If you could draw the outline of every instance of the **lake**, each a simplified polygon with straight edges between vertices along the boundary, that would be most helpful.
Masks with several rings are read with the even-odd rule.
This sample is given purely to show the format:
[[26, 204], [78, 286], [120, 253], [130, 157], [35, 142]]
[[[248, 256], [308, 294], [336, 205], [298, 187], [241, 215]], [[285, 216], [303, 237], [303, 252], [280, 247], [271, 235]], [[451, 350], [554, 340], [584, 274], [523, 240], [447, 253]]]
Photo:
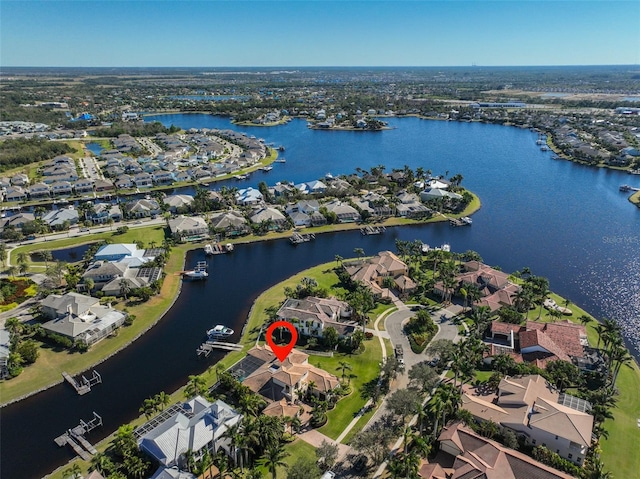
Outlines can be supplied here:
[[[237, 246], [233, 253], [206, 259], [201, 249], [191, 252], [186, 259], [187, 268], [200, 260], [209, 261], [209, 280], [185, 283], [176, 303], [159, 323], [127, 349], [96, 367], [105, 381], [86, 396], [78, 396], [67, 384], [59, 385], [33, 397], [2, 409], [1, 456], [3, 477], [20, 478], [40, 477], [71, 458], [70, 449], [57, 447], [52, 440], [82, 420], [90, 419], [94, 410], [104, 418], [104, 427], [87, 435], [94, 443], [137, 416], [143, 400], [163, 390], [169, 393], [185, 383], [189, 374], [199, 374], [220, 359], [219, 353], [199, 361], [194, 351], [205, 338], [205, 330], [216, 324], [231, 326], [239, 335], [254, 299], [265, 289], [307, 267], [334, 260], [336, 254], [350, 258], [355, 248], [363, 248], [367, 254], [394, 248], [396, 238], [407, 240], [419, 239], [433, 246], [448, 242], [454, 251], [477, 250], [488, 264], [512, 271], [528, 266], [535, 274], [548, 277], [552, 289], [599, 317], [611, 317], [624, 325], [627, 338], [640, 330], [640, 257], [640, 210], [630, 204], [618, 188], [623, 182], [640, 187], [640, 179], [617, 171], [584, 167], [564, 161], [555, 161], [535, 144], [537, 135], [527, 130], [486, 124], [428, 121], [415, 118], [385, 118], [394, 129], [381, 132], [342, 132], [309, 130], [305, 121], [297, 120], [275, 127], [233, 127], [227, 119], [203, 114], [146, 116], [146, 121], [157, 120], [187, 128], [233, 128], [285, 147], [286, 164], [276, 164], [271, 172], [243, 182], [226, 183], [235, 186], [257, 186], [258, 177], [272, 184], [281, 180], [300, 182], [323, 177], [328, 171], [335, 175], [383, 164], [387, 171], [407, 165], [432, 170], [434, 175], [463, 174], [463, 184], [480, 196], [483, 205], [469, 228], [455, 228], [442, 224], [389, 228], [384, 235], [364, 237], [357, 231], [319, 235], [315, 241], [294, 247], [284, 240]], [[25, 451], [34, 451], [29, 461], [24, 461]]]

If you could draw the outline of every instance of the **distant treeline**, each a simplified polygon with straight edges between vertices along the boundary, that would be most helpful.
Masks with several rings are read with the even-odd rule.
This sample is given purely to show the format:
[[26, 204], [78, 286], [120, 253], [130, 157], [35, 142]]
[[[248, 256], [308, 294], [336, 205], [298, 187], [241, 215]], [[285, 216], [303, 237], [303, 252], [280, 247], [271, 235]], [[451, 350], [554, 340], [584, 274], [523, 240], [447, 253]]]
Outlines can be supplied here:
[[113, 123], [110, 127], [93, 131], [92, 132], [92, 136], [103, 137], [116, 137], [123, 134], [127, 134], [136, 137], [154, 136], [159, 133], [173, 133], [181, 130], [180, 128], [173, 125], [168, 128], [164, 127], [160, 122], [144, 123], [134, 123], [119, 122]]
[[0, 171], [5, 171], [32, 163], [51, 159], [57, 156], [66, 154], [75, 151], [70, 146], [62, 142], [56, 142], [41, 138], [29, 138], [7, 139], [0, 143]]

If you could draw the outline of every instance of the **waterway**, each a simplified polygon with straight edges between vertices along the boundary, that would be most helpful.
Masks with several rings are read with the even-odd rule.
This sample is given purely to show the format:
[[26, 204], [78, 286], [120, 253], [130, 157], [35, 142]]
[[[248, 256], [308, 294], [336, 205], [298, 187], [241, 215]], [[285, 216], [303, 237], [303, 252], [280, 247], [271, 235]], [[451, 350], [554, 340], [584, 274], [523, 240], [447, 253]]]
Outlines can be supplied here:
[[[588, 168], [563, 161], [554, 161], [534, 143], [538, 136], [528, 130], [475, 123], [427, 121], [413, 118], [387, 120], [394, 129], [381, 132], [332, 132], [309, 130], [302, 120], [271, 128], [232, 126], [227, 119], [195, 114], [146, 117], [182, 127], [233, 128], [286, 147], [284, 164], [276, 164], [270, 173], [252, 176], [249, 181], [227, 183], [233, 186], [255, 186], [263, 179], [271, 185], [280, 180], [307, 181], [324, 176], [328, 172], [337, 175], [382, 164], [389, 170], [407, 165], [432, 170], [433, 174], [463, 174], [463, 184], [479, 195], [483, 203], [470, 228], [453, 228], [445, 224], [390, 228], [384, 235], [363, 237], [358, 231], [320, 235], [315, 241], [294, 247], [285, 240], [238, 246], [234, 253], [211, 258], [208, 281], [185, 283], [176, 304], [159, 323], [132, 346], [97, 367], [105, 382], [81, 398], [67, 385], [60, 385], [33, 397], [2, 409], [1, 447], [2, 477], [23, 478], [40, 477], [70, 459], [71, 451], [56, 447], [52, 439], [97, 411], [104, 419], [104, 427], [89, 434], [88, 439], [95, 442], [135, 417], [144, 399], [161, 391], [172, 391], [186, 382], [187, 375], [200, 373], [220, 359], [220, 354], [199, 361], [194, 351], [204, 338], [204, 331], [216, 323], [233, 327], [239, 335], [254, 298], [264, 289], [307, 267], [333, 260], [336, 254], [349, 258], [358, 246], [368, 254], [394, 247], [395, 239], [419, 239], [433, 246], [448, 242], [454, 251], [477, 250], [487, 263], [511, 272], [529, 266], [535, 274], [549, 277], [551, 288], [598, 317], [611, 317], [624, 325], [627, 337], [640, 331], [640, 213], [617, 188], [625, 182], [640, 187], [640, 179], [615, 171]], [[205, 258], [201, 249], [187, 255], [187, 267]]]

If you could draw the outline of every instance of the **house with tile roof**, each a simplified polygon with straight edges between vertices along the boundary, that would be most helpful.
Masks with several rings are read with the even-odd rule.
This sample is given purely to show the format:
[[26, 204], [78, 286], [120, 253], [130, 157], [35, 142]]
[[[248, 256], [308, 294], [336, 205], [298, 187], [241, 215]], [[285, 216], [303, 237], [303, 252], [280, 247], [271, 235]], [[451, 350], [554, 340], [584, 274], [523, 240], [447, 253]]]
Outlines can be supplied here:
[[438, 438], [441, 454], [431, 463], [422, 463], [419, 472], [420, 477], [424, 479], [562, 479], [572, 479], [571, 475], [557, 470], [545, 465], [522, 453], [508, 448], [501, 444], [483, 437], [459, 423], [455, 423], [444, 428]]
[[168, 225], [172, 235], [177, 241], [199, 241], [209, 237], [209, 227], [205, 219], [199, 216], [188, 216], [181, 215], [170, 219]]
[[350, 276], [353, 282], [361, 282], [368, 286], [376, 297], [389, 297], [389, 291], [386, 285], [386, 278], [390, 278], [395, 286], [403, 293], [408, 293], [415, 289], [416, 285], [408, 275], [408, 267], [399, 257], [390, 251], [383, 251], [368, 260], [345, 263], [344, 268]]
[[469, 388], [462, 394], [462, 407], [470, 412], [478, 421], [492, 421], [503, 426], [524, 437], [527, 444], [532, 446], [543, 445], [560, 456], [578, 465], [582, 465], [592, 438], [593, 416], [588, 413], [590, 406], [586, 401], [580, 400], [573, 401], [571, 396], [558, 393], [542, 376], [536, 375], [517, 377], [505, 377], [500, 383], [495, 396], [476, 394]]
[[295, 402], [300, 394], [304, 393], [312, 386], [311, 393], [321, 398], [326, 398], [327, 392], [334, 390], [340, 386], [338, 378], [334, 375], [312, 365], [308, 361], [308, 355], [300, 351], [293, 349], [284, 361], [279, 361], [269, 347], [265, 346], [256, 346], [247, 352], [247, 356], [262, 364], [254, 371], [241, 381], [253, 391], [272, 401], [279, 401], [284, 399], [290, 403]]
[[246, 218], [239, 212], [235, 210], [231, 210], [226, 212], [213, 213], [210, 218], [210, 224], [214, 231], [219, 232], [224, 231], [225, 236], [236, 236], [246, 234], [250, 231]]

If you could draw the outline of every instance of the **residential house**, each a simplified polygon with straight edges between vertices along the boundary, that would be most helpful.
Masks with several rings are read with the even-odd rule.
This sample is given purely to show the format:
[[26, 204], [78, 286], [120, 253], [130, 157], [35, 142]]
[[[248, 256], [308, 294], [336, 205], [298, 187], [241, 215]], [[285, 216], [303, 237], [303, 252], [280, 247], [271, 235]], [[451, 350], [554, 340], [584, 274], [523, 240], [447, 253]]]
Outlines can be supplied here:
[[499, 443], [478, 435], [472, 430], [459, 423], [454, 423], [444, 428], [438, 438], [440, 454], [430, 463], [423, 462], [419, 471], [419, 476], [423, 479], [514, 479], [519, 478], [526, 479], [572, 479], [571, 475], [557, 470], [545, 465], [522, 453], [506, 447]]
[[158, 267], [129, 267], [124, 273], [123, 277], [115, 277], [110, 281], [103, 285], [101, 291], [106, 296], [114, 296], [118, 297], [124, 295], [123, 282], [131, 290], [148, 286], [162, 277], [162, 268]]
[[309, 182], [301, 183], [294, 186], [303, 194], [320, 194], [326, 192], [327, 186], [323, 182], [318, 180], [314, 180]]
[[467, 410], [479, 421], [492, 421], [503, 426], [524, 437], [527, 444], [532, 446], [543, 445], [553, 452], [578, 465], [582, 465], [591, 442], [593, 423], [593, 416], [588, 413], [591, 407], [587, 401], [575, 398], [565, 393], [559, 394], [542, 376], [536, 375], [517, 377], [506, 377], [502, 379], [494, 396], [486, 396], [485, 392], [476, 394], [469, 390], [462, 395], [462, 407]]
[[153, 178], [150, 174], [145, 172], [141, 172], [134, 175], [132, 180], [137, 188], [149, 188], [153, 186]]
[[22, 187], [18, 186], [11, 186], [6, 189], [5, 197], [6, 201], [12, 202], [19, 201], [25, 201], [27, 198], [27, 193]]
[[269, 229], [272, 230], [287, 229], [289, 225], [288, 221], [284, 214], [281, 211], [274, 207], [266, 206], [253, 211], [249, 219], [251, 223], [258, 225], [262, 224], [263, 222], [267, 222], [270, 224]]
[[168, 206], [168, 210], [173, 213], [181, 213], [188, 212], [194, 200], [194, 197], [190, 195], [178, 194], [166, 196], [162, 201]]
[[44, 183], [40, 182], [32, 185], [28, 187], [29, 197], [33, 199], [47, 197], [49, 197], [51, 192], [50, 186]]
[[261, 203], [263, 200], [263, 194], [258, 190], [251, 187], [244, 189], [240, 189], [236, 194], [236, 204], [244, 206], [255, 205]]
[[398, 289], [402, 288], [401, 292], [405, 293], [409, 293], [414, 290], [417, 286], [408, 276], [408, 266], [398, 258], [395, 254], [390, 251], [383, 251], [368, 260], [345, 263], [344, 268], [350, 276], [352, 281], [361, 282], [368, 286], [376, 297], [389, 297], [390, 293], [389, 288], [391, 286]]
[[420, 193], [420, 199], [423, 201], [427, 201], [441, 199], [446, 199], [461, 200], [462, 196], [456, 193], [451, 192], [444, 189], [431, 187], [433, 188], [428, 188], [421, 192]]
[[336, 199], [322, 205], [327, 209], [327, 211], [336, 215], [338, 222], [343, 223], [356, 222], [360, 220], [360, 215], [356, 209], [350, 205], [339, 200]]
[[34, 215], [30, 213], [18, 213], [11, 216], [7, 216], [3, 218], [0, 218], [0, 228], [4, 229], [10, 226], [21, 229], [24, 224], [33, 222], [35, 219]]
[[515, 295], [519, 291], [520, 287], [508, 280], [509, 275], [501, 271], [496, 270], [483, 263], [476, 261], [470, 261], [462, 264], [462, 272], [455, 277], [456, 285], [452, 291], [445, 291], [444, 284], [440, 281], [435, 283], [434, 288], [434, 292], [443, 296], [450, 292], [454, 294], [466, 285], [474, 285], [480, 291], [481, 299], [475, 302], [475, 306], [488, 306], [493, 313], [504, 306], [513, 306], [515, 302]]
[[226, 236], [235, 236], [247, 234], [250, 230], [246, 218], [236, 210], [230, 210], [232, 211], [215, 213], [211, 215], [210, 220], [211, 228], [217, 232], [224, 232]]
[[130, 189], [134, 188], [134, 184], [132, 179], [129, 175], [123, 174], [125, 175], [118, 176], [115, 181], [115, 185], [116, 189]]
[[140, 199], [130, 202], [124, 203], [123, 206], [125, 216], [129, 218], [138, 218], [149, 217], [160, 214], [162, 211], [157, 200], [151, 198], [147, 199]]
[[211, 403], [199, 395], [178, 407], [171, 408], [172, 414], [165, 418], [166, 414], [154, 419], [152, 423], [147, 423], [134, 432], [140, 449], [166, 468], [174, 467], [180, 469], [187, 468], [188, 455], [192, 455], [196, 461], [202, 458], [207, 451], [212, 457], [221, 449], [229, 455], [233, 453], [230, 440], [225, 433], [240, 422], [242, 415], [226, 403], [220, 400]]
[[79, 216], [78, 211], [74, 208], [60, 208], [62, 209], [53, 210], [48, 212], [41, 217], [42, 221], [50, 226], [52, 229], [57, 230], [64, 228], [65, 226], [76, 225], [79, 221]]
[[94, 182], [94, 191], [97, 193], [101, 192], [105, 192], [115, 190], [115, 185], [110, 181], [99, 179], [95, 179]]
[[84, 179], [80, 179], [76, 180], [73, 184], [73, 189], [76, 194], [92, 193], [94, 187], [93, 180], [89, 178]]
[[173, 172], [167, 171], [158, 171], [153, 174], [153, 182], [158, 185], [167, 185], [175, 183], [175, 177]]
[[29, 176], [23, 173], [19, 173], [11, 177], [11, 184], [14, 186], [27, 186], [31, 183], [30, 182]]
[[308, 361], [308, 355], [300, 351], [293, 349], [284, 361], [278, 360], [269, 347], [265, 346], [256, 346], [247, 352], [247, 357], [251, 364], [260, 365], [244, 379], [243, 384], [255, 392], [272, 401], [279, 401], [284, 399], [289, 403], [294, 403], [300, 395], [306, 392], [311, 387], [310, 393], [322, 399], [326, 398], [327, 394], [340, 386], [338, 378], [334, 375], [312, 365]]
[[63, 195], [72, 195], [72, 184], [68, 181], [57, 181], [51, 185], [51, 193], [56, 196]]
[[169, 220], [169, 228], [173, 237], [180, 241], [198, 241], [209, 237], [209, 228], [205, 219], [198, 216], [188, 216], [180, 215]]
[[[107, 244], [100, 247], [94, 256], [94, 261], [104, 261], [119, 262], [125, 260], [129, 261], [130, 264], [143, 264], [147, 262], [153, 261], [154, 257], [148, 256], [145, 249], [138, 249], [137, 244], [130, 244], [116, 243], [114, 244]], [[133, 262], [130, 260], [136, 260]]]
[[311, 216], [306, 213], [298, 211], [295, 211], [288, 214], [295, 228], [296, 227], [304, 227], [311, 226]]
[[104, 203], [98, 203], [94, 205], [93, 212], [87, 219], [91, 220], [95, 224], [104, 224], [109, 222], [109, 218], [115, 222], [121, 221], [122, 217], [122, 212], [118, 204]]
[[348, 304], [335, 298], [327, 298], [307, 297], [303, 299], [288, 298], [277, 312], [278, 319], [287, 321], [293, 324], [299, 333], [306, 336], [321, 337], [326, 327], [334, 327], [340, 337], [348, 336], [355, 331], [359, 323], [345, 319], [351, 317], [352, 311]]
[[61, 295], [52, 294], [40, 302], [42, 314], [51, 320], [41, 326], [46, 331], [64, 336], [75, 342], [78, 341], [90, 345], [106, 337], [123, 324], [127, 315], [108, 306], [99, 305], [99, 299], [77, 293], [72, 292]]

